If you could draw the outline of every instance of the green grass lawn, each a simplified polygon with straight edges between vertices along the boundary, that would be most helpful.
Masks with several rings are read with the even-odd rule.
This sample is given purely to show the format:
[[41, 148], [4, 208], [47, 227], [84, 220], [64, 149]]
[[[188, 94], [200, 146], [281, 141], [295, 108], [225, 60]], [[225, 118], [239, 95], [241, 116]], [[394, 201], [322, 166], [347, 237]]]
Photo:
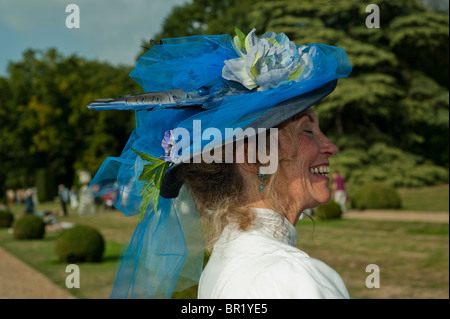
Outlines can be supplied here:
[[[303, 220], [296, 225], [299, 234], [298, 247], [312, 256], [325, 262], [337, 271], [345, 281], [352, 298], [449, 298], [449, 235], [448, 224], [421, 222], [393, 222], [343, 219], [323, 222]], [[105, 236], [106, 248], [102, 263], [80, 263], [80, 288], [68, 291], [78, 298], [95, 299], [108, 298], [114, 281], [114, 274], [117, 258], [121, 249], [131, 236], [138, 221], [137, 217], [125, 217], [118, 211], [102, 211], [92, 216], [81, 217], [71, 210], [69, 217], [60, 217], [60, 221], [93, 226]], [[49, 231], [42, 240], [15, 240], [7, 229], [0, 229], [0, 246], [35, 268], [65, 290], [66, 268], [67, 264], [59, 262], [54, 252], [54, 242], [59, 233]], [[429, 210], [443, 211], [448, 205], [448, 185], [435, 188], [425, 188], [420, 191], [414, 190], [401, 190], [401, 194], [404, 199], [404, 209], [424, 210], [425, 205], [420, 204], [429, 199], [434, 203]], [[377, 264], [380, 269], [380, 288], [368, 289], [365, 284], [366, 277], [370, 274], [364, 271], [369, 264]], [[52, 209], [59, 206], [56, 202], [40, 204], [36, 210]], [[195, 288], [176, 296], [186, 298], [195, 298], [196, 294]], [[18, 217], [24, 209], [23, 205], [13, 205], [13, 213]], [[447, 192], [444, 197], [445, 188]]]
[[[323, 261], [333, 268], [340, 274], [347, 286], [351, 297], [358, 299], [400, 298], [404, 299], [443, 298], [449, 298], [449, 225], [438, 223], [377, 221], [344, 219], [324, 222], [316, 222], [315, 226], [309, 220], [302, 220], [297, 225], [299, 236], [297, 247], [305, 251], [311, 256]], [[377, 264], [380, 270], [380, 288], [367, 288], [365, 282], [368, 275], [365, 270], [368, 264]]]

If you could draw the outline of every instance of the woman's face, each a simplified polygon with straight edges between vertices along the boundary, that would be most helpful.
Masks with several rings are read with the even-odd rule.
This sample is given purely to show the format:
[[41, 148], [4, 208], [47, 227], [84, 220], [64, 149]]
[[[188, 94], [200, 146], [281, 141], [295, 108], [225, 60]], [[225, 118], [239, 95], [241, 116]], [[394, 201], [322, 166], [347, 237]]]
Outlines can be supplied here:
[[289, 130], [295, 130], [294, 134], [287, 135], [285, 130], [281, 129], [283, 133], [279, 134], [280, 157], [291, 157], [281, 165], [284, 181], [282, 181], [286, 188], [285, 190], [293, 209], [298, 213], [308, 208], [312, 208], [328, 202], [331, 197], [329, 186], [329, 157], [336, 155], [338, 151], [337, 147], [320, 131], [318, 120], [314, 112], [310, 108], [300, 114], [299, 119], [290, 124]]

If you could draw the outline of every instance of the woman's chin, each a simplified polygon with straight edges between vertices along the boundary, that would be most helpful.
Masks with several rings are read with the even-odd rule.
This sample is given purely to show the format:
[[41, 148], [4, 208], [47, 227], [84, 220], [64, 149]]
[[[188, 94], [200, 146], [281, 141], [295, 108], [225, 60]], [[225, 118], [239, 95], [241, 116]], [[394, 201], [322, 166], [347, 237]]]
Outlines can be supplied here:
[[331, 193], [328, 191], [327, 191], [320, 194], [315, 198], [317, 203], [316, 207], [329, 203], [331, 199]]

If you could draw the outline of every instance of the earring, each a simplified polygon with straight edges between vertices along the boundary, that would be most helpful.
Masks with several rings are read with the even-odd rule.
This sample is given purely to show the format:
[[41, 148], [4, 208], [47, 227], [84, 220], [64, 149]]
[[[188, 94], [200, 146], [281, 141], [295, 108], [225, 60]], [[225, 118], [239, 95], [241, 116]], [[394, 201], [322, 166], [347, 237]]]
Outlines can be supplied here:
[[262, 173], [258, 173], [258, 176], [261, 181], [261, 185], [259, 187], [259, 191], [262, 192], [263, 192], [265, 186], [264, 185], [264, 180], [266, 179], [266, 175]]

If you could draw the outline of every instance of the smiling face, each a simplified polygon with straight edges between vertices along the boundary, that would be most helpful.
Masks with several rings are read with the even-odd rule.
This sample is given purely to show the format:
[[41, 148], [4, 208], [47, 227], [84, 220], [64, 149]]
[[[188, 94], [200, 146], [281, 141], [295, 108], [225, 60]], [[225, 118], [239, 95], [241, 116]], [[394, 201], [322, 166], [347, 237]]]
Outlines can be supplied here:
[[[338, 151], [337, 147], [321, 132], [317, 118], [314, 112], [310, 108], [298, 115], [296, 119], [281, 129], [279, 136], [281, 166], [283, 178], [283, 185], [282, 190], [288, 198], [289, 204], [291, 207], [292, 214], [298, 214], [305, 209], [315, 207], [328, 202], [332, 196], [329, 187], [330, 180], [328, 176], [329, 170], [329, 157], [336, 155]], [[292, 222], [292, 215], [288, 219]]]

